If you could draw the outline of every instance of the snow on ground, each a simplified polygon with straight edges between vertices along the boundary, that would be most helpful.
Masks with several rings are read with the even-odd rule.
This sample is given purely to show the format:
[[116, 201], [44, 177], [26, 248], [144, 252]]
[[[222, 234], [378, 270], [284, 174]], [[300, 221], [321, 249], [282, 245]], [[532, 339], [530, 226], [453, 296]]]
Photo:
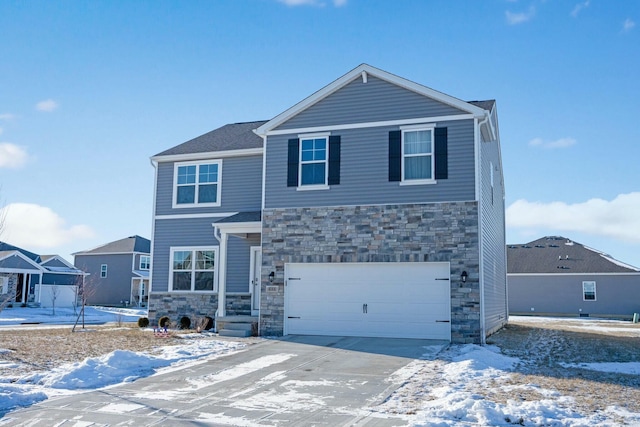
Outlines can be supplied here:
[[[47, 308], [14, 307], [10, 308], [4, 308], [0, 313], [0, 327], [18, 326], [28, 324], [51, 325], [49, 326], [62, 325], [73, 325], [77, 320], [82, 323], [82, 317], [79, 317], [80, 311], [80, 307], [75, 308], [71, 307], [55, 307], [55, 314], [52, 308]], [[126, 322], [136, 321], [141, 316], [146, 316], [146, 309], [99, 307], [85, 306], [84, 319], [85, 324], [101, 324], [121, 321]]]
[[[534, 384], [509, 385], [506, 381], [520, 360], [502, 355], [496, 346], [453, 345], [448, 347], [425, 347], [423, 359], [413, 361], [389, 377], [389, 383], [402, 384], [386, 401], [366, 410], [382, 415], [402, 415], [410, 426], [546, 426], [571, 427], [633, 425], [640, 425], [640, 415], [612, 406], [598, 413], [582, 414], [572, 410], [573, 398], [552, 390], [543, 389]], [[15, 407], [29, 406], [52, 396], [111, 386], [151, 375], [161, 370], [175, 368], [244, 349], [242, 343], [216, 340], [201, 334], [185, 335], [184, 345], [164, 347], [161, 353], [148, 354], [119, 350], [103, 356], [65, 365], [47, 372], [35, 372], [12, 384], [0, 377], [0, 415]], [[638, 363], [583, 363], [568, 365], [605, 372], [621, 372], [636, 375], [640, 374]], [[262, 366], [278, 363], [278, 360], [257, 360], [241, 365], [226, 375], [237, 376], [256, 371]], [[114, 312], [96, 308], [91, 315], [95, 321], [113, 321]], [[15, 311], [11, 321], [5, 312], [0, 314], [0, 325], [15, 323], [24, 317]], [[516, 391], [530, 391], [540, 396], [539, 400], [519, 400]], [[594, 326], [591, 319], [560, 319], [557, 321], [570, 321], [588, 328]], [[487, 390], [502, 392], [504, 399], [487, 398]], [[296, 401], [281, 402], [292, 410], [296, 410]], [[539, 318], [518, 318], [518, 322], [538, 322]], [[226, 378], [218, 374], [209, 380], [223, 382]], [[41, 318], [52, 322], [52, 316], [42, 313]], [[614, 321], [609, 327], [624, 327]], [[127, 313], [123, 314], [138, 317], [140, 313]]]

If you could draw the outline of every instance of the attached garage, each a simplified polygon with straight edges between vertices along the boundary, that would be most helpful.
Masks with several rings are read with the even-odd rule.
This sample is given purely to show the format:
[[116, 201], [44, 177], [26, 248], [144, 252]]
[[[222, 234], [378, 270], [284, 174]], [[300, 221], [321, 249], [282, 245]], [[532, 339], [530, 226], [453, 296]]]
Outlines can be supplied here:
[[353, 336], [432, 339], [451, 340], [450, 263], [291, 263], [285, 265], [285, 334]]

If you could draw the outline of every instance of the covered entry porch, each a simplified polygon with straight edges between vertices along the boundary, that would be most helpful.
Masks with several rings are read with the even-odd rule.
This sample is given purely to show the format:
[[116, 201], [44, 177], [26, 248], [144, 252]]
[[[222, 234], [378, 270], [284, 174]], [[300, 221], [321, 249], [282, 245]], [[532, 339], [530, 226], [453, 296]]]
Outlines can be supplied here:
[[[218, 276], [218, 306], [215, 317], [216, 329], [221, 336], [250, 336], [257, 333], [260, 304], [260, 297], [261, 251], [260, 240], [262, 228], [260, 211], [253, 212], [243, 212], [228, 217], [214, 223], [215, 235], [219, 243]], [[251, 297], [251, 315], [228, 314], [227, 296], [231, 294], [237, 294], [239, 289], [248, 290]], [[245, 240], [245, 244], [241, 250], [235, 245], [230, 245], [229, 238], [237, 238]], [[230, 276], [242, 278], [246, 283], [231, 282]]]

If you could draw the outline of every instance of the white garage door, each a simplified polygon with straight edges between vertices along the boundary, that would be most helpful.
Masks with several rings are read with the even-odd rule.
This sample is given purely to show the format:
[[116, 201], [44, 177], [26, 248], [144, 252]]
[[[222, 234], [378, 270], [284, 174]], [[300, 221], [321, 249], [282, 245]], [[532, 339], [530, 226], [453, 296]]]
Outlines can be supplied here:
[[451, 340], [450, 320], [450, 263], [315, 263], [305, 264], [293, 263], [285, 265], [285, 334], [354, 336], [441, 339]]

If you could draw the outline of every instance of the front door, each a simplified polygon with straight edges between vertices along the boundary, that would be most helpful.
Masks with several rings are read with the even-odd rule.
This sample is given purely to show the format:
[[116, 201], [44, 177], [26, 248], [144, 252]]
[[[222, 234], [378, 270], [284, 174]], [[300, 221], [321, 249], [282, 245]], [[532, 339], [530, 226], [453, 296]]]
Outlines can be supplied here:
[[252, 315], [258, 315], [260, 307], [261, 271], [261, 247], [251, 247], [250, 266], [250, 286], [252, 298]]

